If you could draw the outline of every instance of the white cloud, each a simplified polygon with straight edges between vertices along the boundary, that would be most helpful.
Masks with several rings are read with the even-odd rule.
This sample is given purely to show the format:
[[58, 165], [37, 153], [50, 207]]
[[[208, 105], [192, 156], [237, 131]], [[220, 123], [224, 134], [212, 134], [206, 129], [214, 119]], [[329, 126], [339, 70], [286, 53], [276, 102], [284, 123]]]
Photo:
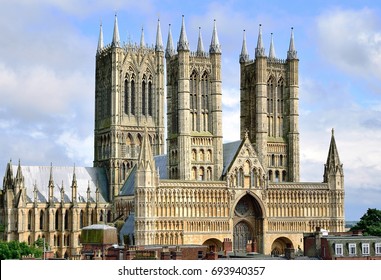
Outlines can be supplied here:
[[360, 10], [340, 9], [334, 9], [321, 14], [317, 19], [317, 33], [321, 55], [328, 61], [342, 70], [354, 75], [359, 75], [363, 77], [373, 77], [380, 78], [381, 66], [381, 42], [380, 19], [373, 9], [365, 8]]

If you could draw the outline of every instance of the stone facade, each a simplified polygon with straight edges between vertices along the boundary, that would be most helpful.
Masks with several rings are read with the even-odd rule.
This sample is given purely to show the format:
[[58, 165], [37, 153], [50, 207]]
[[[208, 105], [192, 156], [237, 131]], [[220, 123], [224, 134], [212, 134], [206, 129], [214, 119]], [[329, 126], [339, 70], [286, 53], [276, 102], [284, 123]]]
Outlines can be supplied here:
[[[180, 36], [175, 50], [170, 28], [165, 51], [162, 42], [160, 26], [158, 21], [155, 47], [149, 48], [145, 45], [143, 31], [140, 45], [122, 44], [119, 39], [118, 25], [116, 17], [111, 45], [104, 46], [101, 28], [96, 60], [94, 168], [57, 171], [61, 167], [51, 167], [51, 178], [58, 182], [66, 171], [62, 186], [49, 188], [49, 176], [40, 169], [28, 173], [31, 167], [9, 164], [4, 178], [1, 205], [1, 221], [5, 228], [3, 238], [7, 240], [33, 241], [39, 237], [49, 238], [49, 244], [54, 244], [54, 236], [71, 239], [52, 248], [62, 256], [72, 257], [80, 251], [79, 230], [84, 226], [101, 222], [125, 222], [120, 235], [128, 235], [129, 245], [144, 246], [156, 245], [175, 246], [194, 244], [203, 245], [222, 250], [224, 241], [231, 240], [231, 250], [237, 253], [255, 252], [267, 254], [284, 254], [286, 248], [303, 248], [303, 232], [313, 232], [317, 226], [336, 232], [344, 231], [344, 176], [336, 145], [333, 130], [322, 182], [316, 183], [300, 182], [299, 165], [298, 59], [292, 31], [287, 59], [276, 59], [273, 41], [266, 57], [260, 28], [254, 60], [250, 60], [244, 36], [240, 58], [241, 72], [241, 129], [239, 142], [223, 143], [222, 127], [221, 50], [215, 21], [209, 50], [205, 52], [200, 29], [197, 49], [194, 53], [190, 49], [183, 18]], [[164, 65], [166, 66], [167, 100], [167, 154], [164, 154]], [[78, 171], [90, 170], [78, 180]], [[46, 192], [39, 195], [38, 190], [47, 187]], [[57, 212], [59, 226], [55, 226]], [[40, 226], [41, 216], [45, 226]], [[36, 183], [35, 176], [42, 179]], [[44, 195], [52, 189], [52, 194]]]

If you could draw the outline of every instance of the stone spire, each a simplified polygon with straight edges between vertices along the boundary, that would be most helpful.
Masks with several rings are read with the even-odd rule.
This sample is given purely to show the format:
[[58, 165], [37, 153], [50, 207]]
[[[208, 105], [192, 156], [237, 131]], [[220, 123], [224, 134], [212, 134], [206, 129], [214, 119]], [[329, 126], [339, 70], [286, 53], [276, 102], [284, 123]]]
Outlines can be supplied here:
[[90, 181], [88, 181], [87, 194], [87, 204], [90, 204], [90, 193], [91, 195], [90, 186]]
[[114, 47], [120, 47], [120, 39], [118, 27], [117, 15], [115, 13], [114, 26], [113, 37], [112, 44], [110, 44]]
[[72, 202], [75, 207], [77, 204], [77, 184], [76, 173], [75, 166], [74, 164], [73, 172], [72, 187], [71, 185], [72, 191]]
[[269, 54], [269, 58], [274, 59], [276, 58], [275, 49], [273, 39], [273, 33], [271, 33], [271, 40]]
[[167, 57], [165, 58], [168, 58], [174, 55], [175, 51], [174, 49], [174, 45], [171, 31], [171, 24], [169, 24], [169, 29], [167, 43], [165, 56]]
[[21, 165], [20, 161], [19, 159], [18, 166], [15, 179], [17, 183], [18, 182], [23, 182], [24, 180], [24, 178], [22, 174]]
[[155, 171], [154, 162], [151, 145], [150, 144], [148, 131], [146, 125], [144, 129], [144, 134], [142, 142], [141, 150], [140, 151], [138, 163], [139, 169], [142, 168], [146, 170], [149, 165], [151, 166], [151, 171]]
[[103, 37], [102, 22], [100, 24], [100, 28], [99, 37], [97, 50], [98, 54], [104, 47]]
[[265, 55], [265, 50], [263, 46], [262, 35], [262, 26], [260, 23], [259, 28], [259, 32], [258, 37], [257, 46], [255, 50], [255, 56], [258, 57], [264, 57]]
[[162, 52], [164, 49], [162, 39], [162, 37], [160, 23], [160, 19], [158, 19], [157, 30], [156, 37], [156, 41], [155, 50], [158, 51]]
[[185, 24], [184, 16], [182, 16], [182, 24], [181, 29], [180, 36], [177, 47], [177, 51], [189, 51], [189, 45], [186, 33]]
[[291, 36], [290, 40], [289, 49], [287, 53], [287, 59], [291, 60], [293, 59], [297, 59], [297, 52], [295, 48], [294, 41], [294, 35], [293, 28], [291, 28]]
[[197, 53], [198, 55], [202, 55], [204, 53], [204, 49], [202, 37], [201, 32], [201, 27], [199, 27], [199, 34], [198, 38]]
[[249, 57], [246, 44], [246, 33], [244, 29], [243, 31], [243, 40], [241, 52], [239, 60], [241, 64], [242, 63], [247, 62], [249, 59]]
[[51, 206], [51, 208], [54, 204], [54, 184], [53, 175], [53, 171], [52, 162], [50, 168], [49, 185], [48, 184], [49, 191], [48, 189], [49, 195], [49, 206]]
[[216, 20], [214, 20], [214, 26], [212, 35], [211, 44], [209, 50], [210, 53], [221, 53], [221, 46], [220, 46], [218, 37], [216, 24]]
[[335, 140], [334, 133], [334, 129], [332, 129], [331, 141], [330, 144], [329, 151], [327, 159], [327, 165], [336, 166], [341, 164]]
[[343, 172], [342, 165], [340, 160], [338, 151], [335, 140], [334, 133], [334, 129], [332, 129], [332, 133], [331, 138], [329, 150], [326, 164], [325, 165], [324, 178], [324, 182], [328, 182], [329, 176], [331, 175], [336, 175], [337, 171], [338, 173], [339, 171], [342, 176]]
[[141, 31], [140, 46], [142, 48], [146, 47], [145, 46], [144, 32], [144, 28], [142, 27]]

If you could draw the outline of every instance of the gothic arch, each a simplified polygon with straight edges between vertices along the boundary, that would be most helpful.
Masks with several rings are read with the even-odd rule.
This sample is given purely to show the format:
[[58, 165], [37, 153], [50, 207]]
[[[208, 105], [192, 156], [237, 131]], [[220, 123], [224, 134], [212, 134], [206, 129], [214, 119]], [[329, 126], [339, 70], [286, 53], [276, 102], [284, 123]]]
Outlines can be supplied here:
[[289, 238], [285, 237], [278, 237], [272, 242], [271, 249], [271, 255], [275, 256], [284, 255], [286, 247], [287, 248], [294, 248], [292, 241]]

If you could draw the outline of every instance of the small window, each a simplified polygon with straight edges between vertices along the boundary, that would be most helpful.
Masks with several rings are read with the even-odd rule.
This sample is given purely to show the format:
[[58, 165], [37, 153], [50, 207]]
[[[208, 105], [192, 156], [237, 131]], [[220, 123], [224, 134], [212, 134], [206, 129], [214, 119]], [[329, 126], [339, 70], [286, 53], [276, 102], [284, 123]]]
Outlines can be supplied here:
[[356, 244], [354, 243], [350, 243], [349, 246], [349, 255], [356, 255]]
[[375, 254], [377, 255], [381, 255], [381, 243], [375, 243]]
[[369, 247], [370, 249], [369, 243], [363, 243], [362, 246], [362, 255], [369, 255]]
[[335, 255], [339, 256], [343, 256], [343, 244], [335, 244]]

